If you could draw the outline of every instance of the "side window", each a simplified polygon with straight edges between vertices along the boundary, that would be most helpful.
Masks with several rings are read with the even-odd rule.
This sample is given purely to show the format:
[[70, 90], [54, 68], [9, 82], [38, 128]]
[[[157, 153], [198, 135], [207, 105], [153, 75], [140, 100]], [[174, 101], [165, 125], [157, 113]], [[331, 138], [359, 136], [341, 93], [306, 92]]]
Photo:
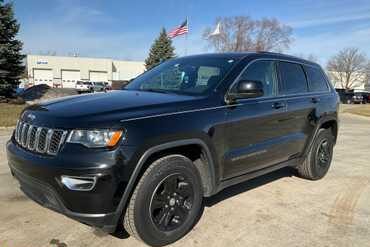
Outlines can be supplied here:
[[293, 63], [285, 62], [279, 62], [279, 69], [281, 81], [281, 86], [279, 90], [280, 95], [281, 94], [294, 94], [307, 92], [308, 90], [307, 82], [305, 74], [303, 69], [301, 65]]
[[310, 91], [318, 92], [323, 91], [328, 91], [328, 86], [325, 78], [322, 71], [320, 69], [311, 67], [305, 66], [305, 68], [308, 78], [310, 85]]
[[220, 68], [216, 67], [204, 66], [200, 66], [198, 69], [197, 80], [196, 85], [199, 86], [207, 86], [210, 82], [210, 84], [215, 82], [216, 83], [221, 79], [220, 76]]
[[257, 61], [248, 66], [248, 68], [244, 71], [239, 80], [245, 80], [258, 81], [262, 82], [262, 83], [264, 87], [264, 97], [273, 96], [274, 94], [276, 83], [275, 62], [273, 61]]

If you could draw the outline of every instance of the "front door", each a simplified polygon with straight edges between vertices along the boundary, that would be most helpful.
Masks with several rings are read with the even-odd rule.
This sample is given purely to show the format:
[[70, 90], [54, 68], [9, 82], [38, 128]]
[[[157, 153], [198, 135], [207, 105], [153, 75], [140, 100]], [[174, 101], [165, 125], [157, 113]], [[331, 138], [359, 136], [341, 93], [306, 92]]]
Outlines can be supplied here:
[[[269, 60], [258, 60], [251, 63], [244, 71], [238, 80], [250, 80], [262, 82], [263, 86], [264, 96], [257, 98], [248, 98], [236, 100], [233, 107], [229, 107], [227, 111], [227, 123], [225, 134], [225, 148], [223, 177], [226, 179], [257, 170], [278, 163], [287, 159], [287, 155], [285, 151], [281, 149], [281, 143], [285, 141], [287, 125], [283, 122], [286, 120], [286, 102], [284, 97], [277, 97], [277, 88], [278, 82], [276, 70], [276, 62]], [[231, 88], [231, 92], [235, 89]]]

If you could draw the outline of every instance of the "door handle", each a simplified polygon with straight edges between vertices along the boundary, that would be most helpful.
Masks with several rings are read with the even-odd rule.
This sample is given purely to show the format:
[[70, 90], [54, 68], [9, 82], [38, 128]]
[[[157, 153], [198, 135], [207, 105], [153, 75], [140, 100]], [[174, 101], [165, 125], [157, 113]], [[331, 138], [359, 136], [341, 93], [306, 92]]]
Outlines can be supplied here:
[[277, 109], [279, 109], [285, 107], [285, 104], [282, 102], [276, 102], [272, 104], [272, 108]]
[[320, 99], [316, 97], [312, 97], [314, 98], [311, 98], [311, 102], [316, 104], [317, 103], [321, 100]]

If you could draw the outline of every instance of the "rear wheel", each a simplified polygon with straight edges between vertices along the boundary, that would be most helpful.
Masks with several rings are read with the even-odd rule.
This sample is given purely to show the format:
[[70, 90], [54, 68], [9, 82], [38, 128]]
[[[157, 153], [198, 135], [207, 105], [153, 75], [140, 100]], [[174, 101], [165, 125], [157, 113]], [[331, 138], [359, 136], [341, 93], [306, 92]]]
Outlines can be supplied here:
[[316, 180], [320, 179], [324, 177], [328, 171], [331, 163], [333, 153], [334, 141], [334, 137], [332, 133], [331, 129], [320, 129], [315, 139], [310, 151], [307, 156], [306, 160], [298, 167], [298, 172], [301, 177], [312, 180]]
[[184, 236], [194, 225], [201, 209], [203, 192], [199, 173], [192, 161], [185, 157], [180, 155], [169, 155], [152, 163], [141, 178], [131, 198], [124, 217], [124, 227], [129, 234], [151, 246], [162, 246], [173, 242]]

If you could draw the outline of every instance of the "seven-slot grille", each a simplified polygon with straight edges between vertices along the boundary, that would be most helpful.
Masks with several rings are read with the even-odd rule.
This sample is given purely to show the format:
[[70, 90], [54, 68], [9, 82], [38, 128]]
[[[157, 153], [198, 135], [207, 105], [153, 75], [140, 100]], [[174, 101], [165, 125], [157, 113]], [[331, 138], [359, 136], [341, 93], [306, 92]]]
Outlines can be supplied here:
[[56, 155], [59, 150], [65, 139], [67, 134], [67, 130], [54, 129], [43, 127], [36, 126], [22, 121], [18, 121], [16, 126], [15, 133], [15, 138], [16, 142], [24, 148], [31, 151], [39, 153], [45, 153], [51, 155]]

